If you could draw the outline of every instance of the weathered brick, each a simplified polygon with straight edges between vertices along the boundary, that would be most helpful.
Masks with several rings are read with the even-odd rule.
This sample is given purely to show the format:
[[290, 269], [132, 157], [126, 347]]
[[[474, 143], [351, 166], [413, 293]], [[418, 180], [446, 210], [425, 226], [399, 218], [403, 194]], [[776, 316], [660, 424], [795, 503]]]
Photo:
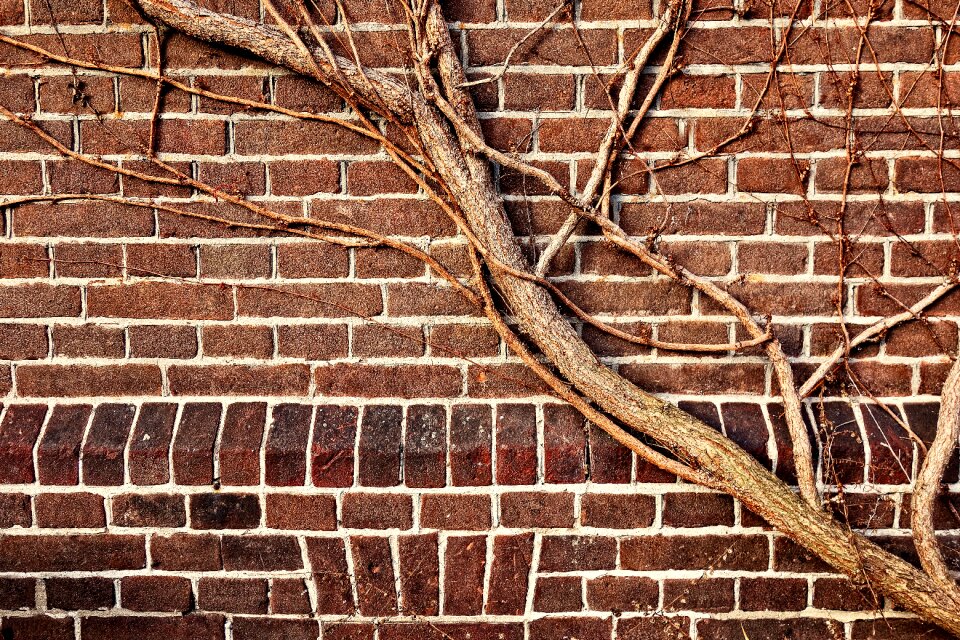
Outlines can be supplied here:
[[357, 590], [357, 595], [360, 613], [369, 616], [379, 616], [397, 614], [398, 608], [391, 549], [388, 538], [360, 536], [351, 538], [351, 546]]
[[172, 459], [174, 480], [177, 484], [190, 485], [212, 485], [214, 478], [214, 449], [221, 422], [222, 406], [217, 403], [187, 403], [183, 407], [172, 448]]
[[394, 405], [374, 405], [365, 408], [360, 423], [360, 433], [357, 443], [358, 460], [357, 465], [360, 485], [385, 487], [400, 484], [400, 463], [402, 443], [402, 408]]
[[168, 461], [169, 451], [178, 410], [177, 405], [170, 403], [144, 403], [141, 407], [130, 441], [128, 456], [130, 477], [133, 484], [146, 485], [155, 485], [167, 482], [170, 474]]
[[448, 538], [444, 558], [444, 584], [443, 613], [449, 615], [478, 615], [482, 613], [486, 560], [487, 540], [485, 536], [458, 536]]
[[483, 531], [491, 527], [491, 501], [489, 496], [482, 495], [438, 494], [426, 494], [421, 498], [420, 517], [420, 525], [425, 528], [445, 530], [466, 530]]
[[92, 418], [81, 454], [84, 483], [99, 486], [118, 486], [124, 484], [124, 452], [134, 419], [136, 407], [132, 405], [112, 404], [104, 404], [97, 407]]
[[265, 472], [266, 484], [274, 486], [295, 486], [304, 484], [306, 471], [306, 452], [313, 411], [312, 406], [293, 404], [282, 404], [274, 407], [272, 414], [272, 424], [267, 436], [265, 456]]
[[159, 528], [170, 527], [174, 528], [186, 526], [186, 516], [183, 496], [172, 494], [122, 494], [111, 499], [112, 525], [120, 527], [142, 527]]
[[400, 572], [400, 600], [402, 612], [409, 615], [437, 615], [439, 611], [439, 543], [437, 534], [421, 534], [402, 536], [398, 539], [398, 557]]
[[0, 571], [11, 572], [49, 572], [131, 570], [144, 568], [146, 562], [144, 538], [140, 536], [107, 534], [67, 535], [36, 535], [0, 536]]
[[336, 499], [330, 495], [269, 494], [266, 501], [266, 523], [268, 527], [285, 530], [335, 530], [337, 525]]
[[347, 492], [342, 499], [342, 514], [343, 526], [348, 528], [371, 529], [410, 529], [413, 521], [413, 501], [411, 496], [399, 494], [386, 494]]
[[265, 614], [268, 610], [268, 583], [265, 579], [201, 578], [198, 584], [198, 607], [205, 611], [250, 614]]
[[102, 528], [106, 526], [106, 520], [103, 497], [96, 494], [78, 492], [70, 493], [39, 494], [35, 497], [34, 502], [36, 513], [36, 525], [42, 528]]
[[500, 500], [500, 521], [503, 526], [512, 527], [571, 527], [574, 519], [574, 495], [566, 492], [555, 493], [512, 492], [502, 494]]
[[48, 409], [41, 405], [14, 404], [7, 407], [0, 424], [0, 452], [6, 462], [0, 472], [0, 482], [7, 484], [26, 484], [34, 481], [33, 448], [40, 434]]
[[122, 579], [120, 586], [120, 602], [123, 607], [134, 611], [149, 612], [171, 612], [182, 613], [190, 609], [192, 600], [191, 584], [187, 578], [175, 576], [130, 576]]
[[198, 529], [247, 529], [256, 527], [260, 524], [261, 510], [257, 496], [249, 494], [209, 493], [205, 494], [194, 494], [190, 496], [190, 514], [191, 526]]

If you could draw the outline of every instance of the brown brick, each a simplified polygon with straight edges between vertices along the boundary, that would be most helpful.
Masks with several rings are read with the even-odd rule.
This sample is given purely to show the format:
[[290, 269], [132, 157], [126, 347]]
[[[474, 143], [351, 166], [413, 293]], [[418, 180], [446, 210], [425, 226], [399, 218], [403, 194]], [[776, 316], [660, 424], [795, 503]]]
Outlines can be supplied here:
[[768, 566], [768, 549], [767, 538], [762, 536], [725, 536], [709, 535], [696, 537], [674, 536], [637, 537], [623, 540], [621, 547], [621, 565], [623, 569], [649, 570], [725, 568], [763, 571]]
[[178, 409], [176, 405], [168, 403], [144, 403], [141, 407], [130, 442], [128, 455], [130, 477], [133, 484], [146, 485], [163, 484], [168, 481], [170, 472], [168, 462], [169, 450]]
[[143, 536], [105, 534], [99, 533], [90, 535], [32, 535], [0, 536], [0, 570], [7, 572], [40, 572], [129, 570], [145, 568], [145, 545]]
[[443, 487], [446, 483], [446, 460], [447, 446], [446, 411], [444, 407], [437, 405], [412, 405], [407, 409], [406, 426], [403, 450], [404, 481], [407, 487]]
[[[7, 493], [2, 493], [0, 496], [0, 528], [7, 529], [18, 527], [29, 527], [32, 521], [31, 508], [31, 498], [25, 494]], [[3, 602], [4, 593], [3, 581], [0, 581], [0, 603]], [[10, 608], [20, 608], [18, 607], [7, 607]]]
[[202, 342], [205, 355], [217, 357], [251, 357], [264, 359], [272, 357], [274, 350], [273, 329], [265, 325], [232, 325], [210, 325], [201, 327]]
[[124, 484], [124, 453], [133, 423], [137, 407], [131, 405], [108, 403], [97, 407], [92, 418], [81, 452], [82, 468], [82, 479], [85, 484], [97, 486], [119, 486]]
[[378, 616], [396, 614], [398, 609], [391, 549], [388, 539], [384, 537], [355, 536], [351, 538], [351, 548], [353, 558], [359, 608], [361, 614]]
[[257, 496], [248, 494], [210, 493], [206, 494], [193, 494], [189, 497], [191, 526], [198, 529], [247, 529], [256, 527], [260, 524], [261, 510]]
[[130, 353], [130, 357], [155, 358], [187, 359], [198, 355], [198, 345], [196, 329], [190, 326], [172, 325], [142, 325], [140, 326], [130, 326], [127, 331]]
[[314, 574], [313, 578], [317, 593], [317, 613], [346, 614], [353, 613], [355, 608], [353, 591], [346, 561], [344, 542], [342, 538], [307, 538], [308, 555]]
[[502, 494], [500, 501], [500, 521], [503, 526], [512, 527], [571, 527], [573, 523], [574, 496], [568, 492], [551, 493], [514, 492]]
[[241, 535], [223, 536], [222, 543], [223, 564], [226, 571], [290, 571], [302, 569], [303, 565], [300, 547], [295, 537], [291, 536]]
[[334, 396], [384, 397], [396, 397], [400, 398], [453, 397], [460, 395], [462, 382], [459, 370], [451, 366], [441, 365], [395, 366], [344, 363], [318, 367], [314, 373], [317, 395]]
[[270, 365], [238, 365], [219, 365], [197, 366], [173, 365], [168, 370], [171, 392], [175, 395], [216, 395], [305, 396], [309, 385], [309, 368], [305, 365], [290, 364]]
[[193, 571], [216, 571], [222, 568], [220, 537], [216, 536], [186, 534], [178, 533], [168, 536], [154, 536], [151, 540], [151, 555], [153, 568], [168, 571], [188, 570]]
[[347, 492], [342, 499], [342, 518], [343, 526], [348, 528], [369, 529], [397, 529], [406, 530], [412, 527], [413, 500], [411, 496], [399, 494], [383, 494]]
[[535, 483], [537, 475], [537, 441], [536, 410], [533, 405], [513, 404], [499, 404], [495, 418], [496, 466], [496, 483], [503, 485], [527, 485]]
[[187, 578], [174, 576], [130, 576], [122, 579], [120, 589], [121, 605], [125, 608], [135, 611], [184, 612], [190, 609], [192, 599], [191, 584]]
[[444, 587], [443, 610], [446, 615], [478, 615], [482, 613], [487, 543], [486, 536], [456, 536], [448, 538], [444, 559]]
[[631, 529], [644, 528], [652, 525], [656, 514], [656, 505], [653, 497], [645, 495], [586, 493], [581, 500], [581, 521], [584, 526], [604, 528]]
[[122, 527], [144, 527], [157, 528], [170, 527], [174, 528], [186, 526], [186, 519], [184, 501], [184, 497], [173, 494], [125, 494], [114, 497], [111, 501], [112, 525]]
[[187, 403], [183, 407], [172, 448], [172, 460], [174, 480], [177, 484], [198, 486], [214, 484], [214, 450], [221, 423], [222, 407], [219, 403]]
[[422, 527], [433, 529], [448, 530], [463, 530], [486, 531], [491, 525], [491, 502], [489, 496], [481, 495], [469, 495], [426, 494], [421, 499], [420, 523]]
[[202, 610], [221, 612], [251, 614], [265, 614], [268, 610], [268, 582], [262, 579], [200, 578], [198, 585], [198, 605]]
[[530, 623], [530, 640], [546, 640], [565, 637], [576, 638], [583, 640], [604, 640], [611, 636], [612, 620], [599, 618], [550, 617], [539, 619]]
[[579, 576], [542, 576], [537, 579], [535, 587], [533, 605], [534, 610], [538, 612], [577, 612], [583, 610], [583, 579]]
[[125, 344], [123, 330], [119, 328], [88, 324], [83, 325], [58, 325], [53, 328], [52, 335], [54, 356], [60, 356], [80, 358], [86, 357], [93, 358], [122, 358], [125, 354]]
[[38, 494], [34, 500], [37, 517], [37, 526], [44, 528], [102, 528], [106, 526], [106, 519], [104, 509], [104, 500], [102, 496], [89, 493]]
[[449, 462], [452, 482], [453, 486], [483, 486], [491, 483], [492, 465], [492, 425], [490, 408], [485, 405], [465, 405], [459, 404], [452, 407], [450, 423], [450, 447]]
[[398, 540], [398, 549], [401, 584], [400, 591], [403, 610], [406, 614], [430, 616], [439, 614], [439, 543], [437, 534], [403, 535]]
[[178, 637], [201, 638], [212, 640], [224, 640], [224, 619], [220, 616], [196, 613], [178, 617], [159, 617], [155, 616], [145, 617], [130, 616], [110, 617], [92, 617], [83, 619], [81, 626], [82, 637], [94, 640], [159, 640]]
[[668, 610], [679, 611], [725, 612], [734, 609], [734, 580], [723, 578], [704, 578], [689, 580], [664, 580], [664, 598], [665, 606]]
[[525, 610], [533, 550], [533, 534], [528, 532], [515, 535], [499, 535], [494, 538], [493, 561], [490, 572], [490, 588], [485, 610], [486, 614], [519, 615]]
[[540, 571], [547, 572], [574, 571], [592, 571], [616, 568], [617, 544], [614, 538], [602, 536], [551, 535], [543, 537], [540, 560]]
[[266, 504], [266, 523], [268, 527], [286, 530], [335, 530], [337, 525], [336, 502], [333, 496], [325, 495], [268, 494]]
[[589, 580], [587, 584], [587, 601], [589, 608], [602, 611], [643, 611], [657, 608], [659, 597], [659, 588], [656, 582], [648, 578], [629, 576], [606, 576]]
[[314, 485], [325, 487], [341, 487], [352, 486], [354, 479], [354, 450], [358, 420], [358, 410], [354, 407], [320, 406], [316, 411], [313, 429], [312, 446], [310, 454], [312, 458], [312, 480]]

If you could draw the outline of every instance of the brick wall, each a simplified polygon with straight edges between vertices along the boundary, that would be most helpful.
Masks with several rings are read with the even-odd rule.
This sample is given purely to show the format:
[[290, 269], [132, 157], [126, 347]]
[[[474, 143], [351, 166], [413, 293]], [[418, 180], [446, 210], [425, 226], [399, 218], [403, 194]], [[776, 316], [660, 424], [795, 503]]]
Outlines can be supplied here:
[[[832, 572], [729, 498], [683, 483], [637, 459], [548, 395], [473, 309], [418, 261], [383, 247], [351, 249], [115, 203], [76, 201], [6, 206], [0, 225], [0, 394], [0, 632], [4, 639], [300, 638], [405, 640], [832, 639], [942, 637]], [[951, 3], [878, 2], [861, 66], [852, 64], [859, 41], [848, 3], [801, 2], [782, 71], [750, 133], [711, 158], [651, 173], [646, 169], [710, 149], [749, 120], [793, 5], [738, 1], [698, 5], [679, 65], [620, 170], [614, 216], [638, 237], [657, 229], [666, 250], [694, 271], [723, 282], [760, 315], [770, 314], [801, 378], [839, 344], [836, 291], [852, 332], [927, 295], [959, 257], [951, 220], [958, 182], [956, 126], [947, 109], [956, 92], [957, 37], [947, 38]], [[463, 239], [452, 224], [370, 141], [322, 122], [305, 122], [169, 90], [156, 139], [161, 157], [199, 179], [281, 211], [349, 222], [410, 240], [456, 273], [468, 274]], [[821, 479], [846, 521], [910, 559], [909, 494], [920, 454], [891, 413], [929, 442], [935, 430], [939, 389], [956, 349], [960, 296], [948, 296], [932, 309], [928, 322], [903, 325], [863, 351], [807, 408], [810, 424], [823, 438]], [[568, 184], [582, 185], [610, 113], [602, 85], [654, 26], [655, 8], [643, 0], [583, 0], [575, 3], [576, 30], [567, 17], [520, 47], [502, 79], [473, 88], [487, 137], [498, 148], [520, 151]], [[54, 64], [21, 49], [0, 43], [0, 104], [25, 115], [68, 148], [129, 168], [154, 171], [144, 157], [156, 91], [152, 81]], [[713, 424], [789, 481], [792, 456], [769, 364], [756, 348], [741, 354], [689, 355], [629, 345], [587, 328], [582, 333], [611, 367]], [[587, 230], [556, 260], [554, 281], [588, 311], [631, 330], [648, 325], [660, 340], [727, 343], [743, 332], [706, 299], [651, 274]], [[156, 68], [156, 35], [120, 0], [0, 0], [1, 33], [73, 57], [130, 67]], [[245, 223], [250, 217], [177, 186], [157, 186], [66, 159], [26, 129], [0, 119], [0, 194], [79, 193], [144, 197]], [[168, 75], [200, 88], [300, 110], [340, 113], [344, 107], [330, 92], [261, 63], [169, 34], [162, 59]], [[538, 0], [455, 0], [445, 8], [472, 77], [493, 73], [517, 41], [555, 8]], [[567, 214], [536, 182], [504, 171], [498, 178], [519, 236], [543, 244]], [[348, 2], [360, 53], [373, 66], [403, 67], [399, 13], [380, 2]], [[949, 563], [960, 570], [960, 523], [953, 494], [937, 517]], [[849, 79], [860, 68], [851, 120], [859, 153], [846, 189]], [[260, 20], [257, 0], [216, 0], [214, 8]], [[840, 237], [846, 243], [847, 277], [838, 286]], [[933, 59], [948, 65], [940, 94]], [[956, 462], [944, 480], [960, 491]]]

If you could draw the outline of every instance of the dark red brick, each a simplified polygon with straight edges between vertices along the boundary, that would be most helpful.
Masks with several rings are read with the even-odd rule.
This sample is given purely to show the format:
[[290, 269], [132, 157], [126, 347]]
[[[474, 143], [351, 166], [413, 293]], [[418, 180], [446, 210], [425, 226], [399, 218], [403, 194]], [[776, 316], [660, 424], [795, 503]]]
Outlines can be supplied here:
[[183, 406], [172, 449], [172, 459], [174, 480], [177, 484], [188, 485], [212, 485], [214, 478], [214, 449], [221, 422], [222, 406], [218, 403], [188, 403]]
[[355, 608], [352, 585], [348, 571], [343, 538], [307, 538], [308, 555], [313, 572], [313, 579], [317, 594], [317, 614], [352, 614]]
[[536, 410], [533, 405], [513, 404], [499, 404], [496, 413], [496, 483], [504, 485], [527, 485], [536, 483], [537, 473], [537, 437]]
[[439, 614], [439, 543], [437, 534], [421, 534], [402, 536], [398, 539], [398, 550], [399, 554], [401, 607], [405, 615], [417, 615], [430, 616]]
[[515, 492], [503, 494], [500, 499], [500, 521], [502, 526], [523, 528], [532, 527], [569, 527], [573, 525], [574, 517], [574, 495], [566, 492], [553, 493]]
[[180, 617], [145, 617], [129, 616], [84, 618], [81, 623], [81, 636], [93, 640], [157, 640], [180, 637], [199, 638], [206, 640], [224, 640], [224, 620], [221, 616], [195, 613]]
[[174, 528], [186, 526], [186, 517], [184, 497], [176, 494], [122, 494], [111, 499], [112, 525], [122, 527], [144, 527], [157, 528], [170, 527]]
[[582, 496], [580, 516], [582, 525], [590, 527], [625, 529], [633, 529], [649, 527], [653, 524], [656, 513], [656, 504], [653, 496], [632, 494], [615, 494], [587, 493]]
[[112, 579], [99, 577], [73, 578], [54, 577], [45, 580], [45, 587], [48, 607], [52, 609], [59, 609], [67, 611], [94, 610], [106, 609], [112, 607], [115, 603], [115, 589]]
[[587, 581], [587, 603], [590, 609], [605, 611], [649, 611], [658, 607], [659, 595], [659, 587], [656, 581], [648, 578], [632, 576], [604, 576]]
[[336, 499], [331, 495], [301, 495], [285, 494], [268, 494], [266, 504], [266, 523], [268, 527], [285, 530], [336, 530], [337, 524]]
[[95, 410], [82, 451], [83, 482], [87, 484], [98, 486], [118, 486], [124, 484], [124, 452], [134, 419], [136, 407], [132, 405], [114, 404], [102, 404]]
[[358, 410], [354, 407], [320, 406], [316, 411], [314, 422], [311, 454], [312, 458], [312, 479], [315, 486], [332, 487], [344, 487], [353, 485], [354, 469], [354, 447], [357, 428]]
[[350, 538], [360, 613], [366, 616], [380, 616], [396, 614], [398, 610], [392, 556], [389, 540], [384, 537], [359, 536]]
[[166, 483], [169, 479], [169, 450], [178, 411], [177, 405], [170, 403], [144, 403], [141, 407], [130, 442], [128, 455], [130, 476], [132, 483], [140, 485], [156, 485]]
[[263, 579], [201, 578], [198, 584], [198, 607], [205, 611], [250, 614], [265, 614], [268, 610], [268, 582]]
[[496, 615], [521, 615], [525, 610], [532, 561], [534, 537], [531, 532], [514, 535], [499, 535], [494, 538], [493, 560], [490, 572], [490, 587], [484, 613]]
[[191, 527], [199, 529], [248, 529], [258, 527], [260, 523], [261, 511], [257, 496], [249, 494], [213, 493], [190, 494], [190, 511]]
[[766, 537], [753, 535], [735, 535], [725, 536], [711, 535], [691, 537], [685, 536], [663, 536], [627, 538], [621, 542], [621, 568], [635, 570], [730, 569], [761, 571], [766, 570], [769, 562], [768, 542]]
[[63, 404], [54, 406], [37, 449], [37, 469], [39, 482], [45, 485], [76, 485], [79, 481], [79, 468], [80, 450], [92, 410], [90, 405], [80, 405]]
[[365, 408], [361, 419], [360, 432], [357, 448], [358, 452], [358, 474], [360, 484], [364, 486], [377, 486], [384, 487], [397, 485], [400, 481], [400, 460], [402, 444], [402, 408], [394, 405], [373, 405]]
[[273, 486], [303, 486], [306, 475], [306, 452], [313, 410], [313, 406], [294, 404], [283, 404], [275, 406], [272, 413], [272, 424], [267, 437], [265, 457], [265, 476], [267, 484]]
[[444, 579], [443, 612], [448, 615], [478, 615], [482, 613], [486, 560], [487, 540], [485, 536], [457, 536], [448, 538], [444, 558]]
[[222, 429], [219, 451], [219, 460], [220, 482], [225, 485], [256, 485], [260, 483], [260, 446], [262, 441], [266, 418], [266, 405], [262, 403], [232, 403], [227, 408]]
[[42, 572], [130, 570], [144, 568], [146, 560], [144, 538], [140, 536], [105, 534], [100, 533], [87, 535], [32, 535], [0, 536], [0, 572]]
[[583, 608], [583, 581], [581, 576], [542, 576], [537, 579], [534, 592], [533, 607], [535, 611], [552, 613], [561, 612], [580, 612]]
[[490, 484], [492, 471], [492, 425], [490, 408], [485, 405], [455, 405], [451, 410], [450, 433], [450, 462], [452, 485], [457, 486], [481, 486]]
[[342, 516], [343, 526], [348, 528], [369, 529], [411, 529], [413, 520], [413, 503], [412, 496], [400, 494], [385, 494], [349, 492], [343, 495], [342, 502]]
[[446, 484], [446, 461], [447, 445], [446, 412], [444, 407], [437, 405], [414, 405], [407, 408], [406, 428], [404, 438], [403, 454], [404, 460], [403, 468], [404, 482], [408, 487], [428, 488], [441, 487]]
[[181, 613], [190, 609], [192, 601], [192, 591], [189, 579], [177, 576], [129, 576], [121, 579], [120, 590], [121, 606], [134, 611], [147, 612], [170, 612]]
[[78, 492], [72, 493], [38, 494], [34, 500], [37, 526], [44, 528], [102, 528], [106, 526], [106, 520], [103, 497], [95, 494]]
[[568, 571], [590, 571], [616, 568], [617, 544], [614, 538], [599, 536], [553, 535], [543, 537], [539, 569], [543, 572]]
[[154, 536], [151, 540], [151, 549], [152, 567], [164, 571], [218, 571], [223, 567], [220, 540], [219, 536], [184, 534], [179, 534], [168, 536]]
[[24, 494], [10, 493], [0, 493], [0, 529], [7, 529], [15, 527], [29, 527], [32, 521], [31, 508], [31, 500], [29, 496]]
[[303, 565], [299, 544], [294, 536], [236, 535], [223, 537], [221, 546], [224, 570], [229, 571], [292, 571], [301, 569]]
[[17, 404], [8, 406], [0, 424], [0, 455], [6, 462], [0, 469], [0, 484], [26, 484], [34, 481], [33, 448], [39, 436], [47, 411], [47, 407], [40, 405], [30, 405]]
[[490, 497], [485, 495], [435, 494], [425, 494], [421, 499], [420, 523], [421, 527], [444, 530], [464, 530], [483, 531], [488, 529], [491, 525], [491, 504]]

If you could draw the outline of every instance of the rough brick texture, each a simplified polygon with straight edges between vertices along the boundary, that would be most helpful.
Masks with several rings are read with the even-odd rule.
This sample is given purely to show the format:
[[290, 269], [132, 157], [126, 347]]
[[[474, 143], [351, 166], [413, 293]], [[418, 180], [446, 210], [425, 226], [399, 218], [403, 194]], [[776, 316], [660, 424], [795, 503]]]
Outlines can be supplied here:
[[[3, 208], [0, 233], [0, 637], [53, 639], [595, 640], [936, 638], [943, 637], [837, 575], [727, 497], [693, 487], [642, 462], [547, 393], [479, 315], [419, 262], [390, 249], [341, 247], [120, 204], [79, 201]], [[861, 149], [848, 173], [845, 121], [857, 34], [846, 4], [800, 2], [786, 65], [760, 106], [787, 109], [791, 135], [765, 110], [717, 156], [671, 168], [671, 159], [712, 150], [749, 120], [772, 60], [770, 15], [778, 43], [794, 3], [695, 2], [696, 22], [681, 48], [682, 60], [620, 166], [611, 213], [629, 234], [659, 242], [666, 255], [727, 287], [759, 315], [767, 314], [801, 378], [841, 343], [837, 307], [855, 331], [920, 299], [960, 262], [952, 211], [960, 200], [956, 121], [936, 113], [957, 101], [957, 38], [944, 42], [954, 5], [920, 1], [877, 2], [870, 35], [880, 67], [865, 54], [851, 112]], [[176, 169], [289, 214], [322, 217], [413, 240], [456, 274], [470, 273], [457, 227], [369, 140], [322, 122], [300, 121], [165, 91], [155, 147]], [[861, 350], [806, 409], [825, 485], [844, 484], [841, 518], [910, 560], [910, 491], [921, 453], [893, 418], [864, 399], [874, 395], [928, 443], [935, 433], [939, 389], [958, 344], [959, 294], [932, 306], [928, 320], [901, 326]], [[556, 21], [516, 50], [511, 70], [472, 90], [490, 144], [519, 153], [572, 187], [583, 187], [609, 116], [608, 79], [651, 31], [662, 0], [576, 0]], [[795, 480], [776, 383], [760, 350], [699, 356], [628, 344], [585, 326], [581, 332], [605, 363], [721, 430], [787, 481]], [[2, 44], [0, 102], [69, 147], [136, 171], [156, 171], [144, 157], [156, 87], [140, 79], [66, 68]], [[648, 330], [661, 340], [725, 343], [744, 337], [740, 328], [708, 299], [658, 277], [584, 227], [553, 265], [556, 282], [576, 303], [627, 330]], [[156, 68], [154, 31], [121, 0], [0, 0], [0, 32], [61, 52], [116, 65]], [[64, 160], [31, 133], [0, 119], [0, 199], [62, 191], [158, 198], [192, 212], [254, 221], [181, 185], [155, 185]], [[165, 46], [164, 69], [187, 84], [291, 109], [343, 114], [345, 107], [330, 91], [254, 60], [171, 34]], [[450, 0], [445, 9], [471, 79], [492, 75], [516, 42], [554, 9], [546, 0]], [[535, 181], [504, 170], [497, 174], [508, 212], [525, 246], [543, 245], [567, 211]], [[361, 54], [369, 64], [397, 70], [400, 14], [368, 0], [346, 1]], [[960, 571], [959, 469], [954, 458], [937, 520], [950, 566]], [[257, 20], [265, 16], [258, 0], [204, 1], [205, 6]], [[927, 62], [944, 46], [948, 70], [941, 90]], [[323, 2], [326, 21], [343, 19], [334, 2]], [[845, 211], [844, 252], [837, 238], [840, 208]], [[842, 301], [835, 296], [844, 255]]]

